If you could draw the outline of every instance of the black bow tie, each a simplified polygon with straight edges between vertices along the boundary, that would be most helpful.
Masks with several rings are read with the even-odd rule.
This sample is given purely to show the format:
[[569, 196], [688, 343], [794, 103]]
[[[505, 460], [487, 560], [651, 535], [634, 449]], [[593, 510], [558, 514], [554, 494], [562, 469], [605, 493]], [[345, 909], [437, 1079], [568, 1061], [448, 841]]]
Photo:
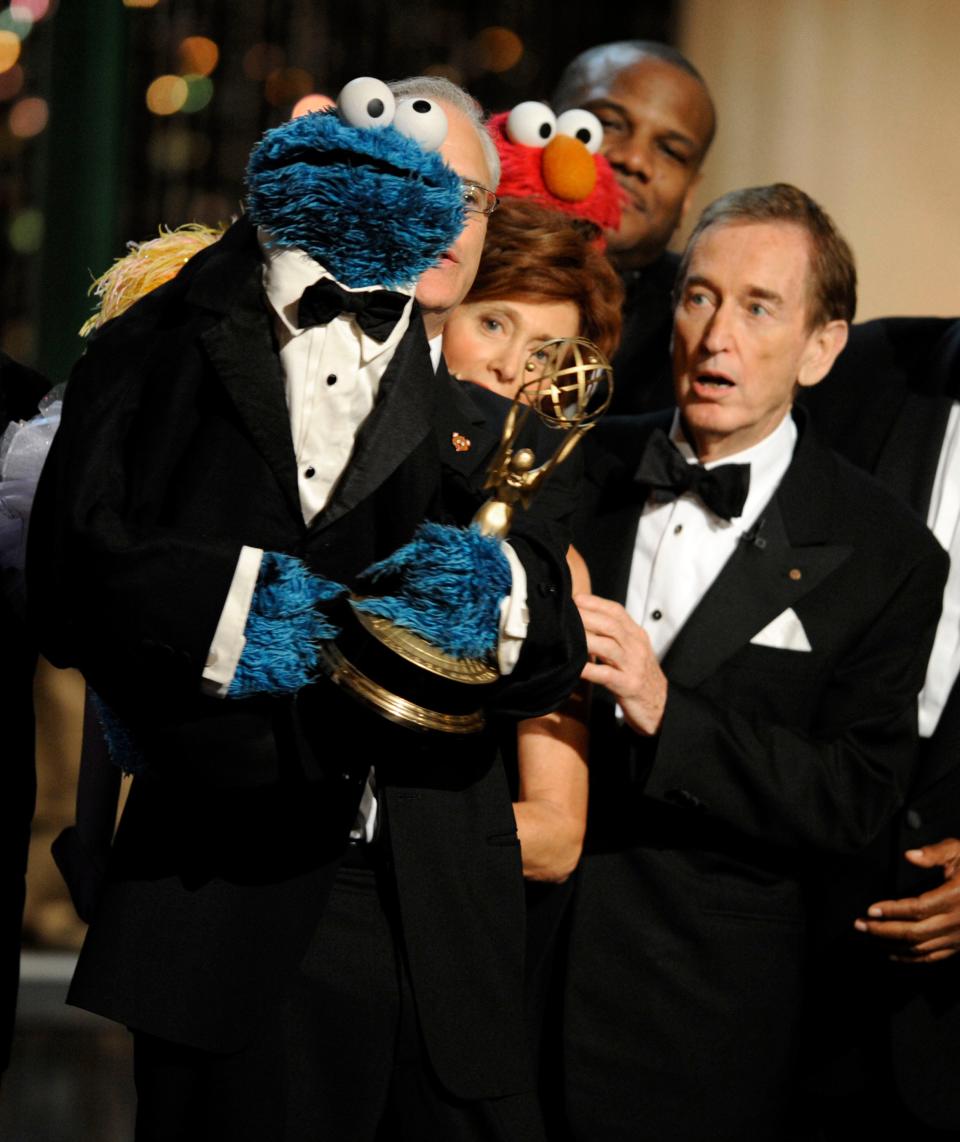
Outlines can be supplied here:
[[324, 278], [305, 289], [298, 303], [297, 322], [299, 328], [307, 328], [328, 323], [341, 314], [351, 314], [365, 334], [381, 344], [386, 340], [396, 325], [409, 299], [403, 294], [385, 290], [377, 290], [355, 293], [345, 290], [332, 280]]
[[635, 482], [652, 489], [668, 490], [678, 496], [691, 491], [718, 517], [728, 520], [741, 515], [749, 488], [750, 464], [724, 464], [708, 470], [699, 464], [688, 463], [661, 429], [656, 429], [649, 438], [634, 477]]

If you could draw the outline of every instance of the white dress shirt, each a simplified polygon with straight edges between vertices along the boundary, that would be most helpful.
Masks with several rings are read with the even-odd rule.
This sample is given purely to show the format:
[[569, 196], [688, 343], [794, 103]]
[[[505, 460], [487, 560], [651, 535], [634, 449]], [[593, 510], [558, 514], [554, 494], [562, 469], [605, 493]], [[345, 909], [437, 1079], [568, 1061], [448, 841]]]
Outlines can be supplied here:
[[936, 633], [924, 686], [919, 696], [919, 726], [921, 737], [932, 736], [960, 670], [960, 406], [955, 402], [950, 411], [927, 515], [927, 525], [950, 556], [950, 566], [943, 599], [943, 607]]
[[[749, 490], [741, 516], [728, 521], [717, 516], [690, 491], [666, 503], [649, 496], [638, 525], [626, 599], [626, 611], [647, 631], [658, 660], [662, 660], [673, 641], [735, 550], [742, 537], [754, 527], [790, 465], [797, 437], [797, 427], [788, 413], [772, 433], [748, 449], [703, 466], [708, 470], [724, 464], [750, 464]], [[689, 464], [698, 462], [684, 436], [680, 424], [679, 412], [675, 414], [669, 436]]]
[[[263, 288], [274, 314], [298, 475], [298, 487], [303, 519], [308, 525], [325, 506], [351, 455], [360, 427], [374, 406], [381, 379], [409, 325], [413, 289], [399, 290], [411, 299], [393, 330], [382, 344], [365, 334], [351, 315], [340, 315], [327, 324], [301, 330], [297, 325], [297, 306], [304, 289], [324, 278], [334, 280], [324, 267], [301, 251], [272, 247], [268, 234], [261, 229], [257, 234], [264, 259]], [[203, 676], [206, 691], [225, 697], [246, 643], [243, 634], [259, 572], [262, 550], [244, 546], [213, 640]], [[434, 368], [440, 358], [438, 340]], [[369, 292], [377, 286], [348, 292]]]

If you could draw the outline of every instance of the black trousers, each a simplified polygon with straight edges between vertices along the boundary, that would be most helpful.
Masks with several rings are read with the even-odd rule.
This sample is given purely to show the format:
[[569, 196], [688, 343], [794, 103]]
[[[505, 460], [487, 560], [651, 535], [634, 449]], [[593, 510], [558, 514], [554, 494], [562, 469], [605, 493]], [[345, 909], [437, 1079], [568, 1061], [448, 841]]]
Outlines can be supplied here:
[[341, 865], [327, 906], [298, 971], [288, 986], [282, 1008], [246, 1049], [231, 1056], [213, 1055], [135, 1033], [135, 1073], [138, 1095], [137, 1142], [395, 1142], [542, 1142], [544, 1136], [534, 1093], [469, 1103], [452, 1098], [437, 1081], [426, 1055], [403, 951], [395, 889], [389, 862], [371, 858], [371, 852], [352, 850]]

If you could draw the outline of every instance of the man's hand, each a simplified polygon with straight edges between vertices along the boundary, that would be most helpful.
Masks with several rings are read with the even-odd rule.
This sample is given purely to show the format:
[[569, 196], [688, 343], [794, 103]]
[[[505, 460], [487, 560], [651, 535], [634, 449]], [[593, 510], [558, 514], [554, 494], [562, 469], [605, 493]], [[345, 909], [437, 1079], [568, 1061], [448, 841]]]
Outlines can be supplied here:
[[917, 897], [878, 902], [869, 907], [866, 918], [859, 919], [854, 923], [857, 929], [870, 935], [895, 942], [898, 946], [890, 955], [891, 960], [904, 963], [931, 963], [946, 959], [960, 950], [960, 840], [948, 838], [938, 843], [907, 851], [903, 856], [913, 864], [923, 868], [943, 867], [944, 884]]
[[584, 680], [605, 686], [617, 699], [629, 726], [639, 733], [651, 736], [660, 730], [666, 703], [668, 682], [655, 656], [647, 633], [630, 616], [620, 604], [592, 595], [580, 595], [574, 597], [585, 629], [588, 652], [599, 661], [587, 663], [581, 675]]

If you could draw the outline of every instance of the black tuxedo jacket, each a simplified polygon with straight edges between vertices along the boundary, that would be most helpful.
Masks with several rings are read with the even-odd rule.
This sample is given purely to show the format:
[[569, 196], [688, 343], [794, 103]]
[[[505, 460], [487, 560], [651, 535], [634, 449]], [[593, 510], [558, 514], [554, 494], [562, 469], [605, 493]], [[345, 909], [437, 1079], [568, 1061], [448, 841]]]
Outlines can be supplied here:
[[[4, 706], [4, 774], [0, 800], [0, 1071], [6, 1069], [13, 1032], [19, 972], [21, 926], [30, 825], [35, 795], [32, 683], [37, 650], [26, 628], [22, 584], [12, 571], [4, 571], [0, 592], [0, 689]], [[11, 421], [29, 419], [37, 412], [37, 403], [51, 387], [44, 377], [0, 352], [0, 435]]]
[[[915, 696], [923, 677], [946, 569], [943, 553], [927, 531], [882, 488], [817, 442], [811, 425], [804, 424], [788, 473], [748, 539], [742, 541], [664, 657], [669, 693], [661, 732], [647, 739], [616, 725], [612, 701], [594, 697], [591, 823], [574, 916], [568, 989], [567, 1084], [575, 1137], [688, 1140], [789, 1138], [783, 1116], [794, 1060], [808, 946], [806, 890], [838, 855], [866, 846], [895, 812], [910, 781], [915, 752]], [[631, 480], [650, 422], [624, 417], [597, 431], [611, 456], [587, 462], [591, 478], [600, 485], [597, 507], [577, 536], [598, 593], [623, 602], [645, 490]], [[803, 652], [755, 644], [750, 640], [788, 607], [796, 613], [813, 649]]]
[[[70, 1000], [156, 1036], [220, 1052], [246, 1043], [305, 949], [351, 826], [368, 767], [375, 763], [398, 887], [406, 949], [428, 1050], [441, 1081], [460, 1098], [487, 1097], [527, 1086], [522, 1028], [522, 886], [518, 844], [506, 785], [487, 737], [439, 743], [399, 729], [366, 712], [325, 681], [289, 698], [213, 699], [199, 694], [202, 667], [242, 544], [299, 555], [324, 576], [351, 584], [361, 570], [407, 541], [423, 518], [465, 523], [481, 500], [477, 487], [497, 436], [461, 387], [434, 371], [416, 314], [382, 380], [377, 405], [362, 427], [351, 460], [326, 509], [308, 528], [302, 520], [282, 374], [260, 282], [261, 263], [252, 228], [243, 221], [163, 287], [101, 330], [68, 385], [63, 422], [37, 496], [30, 550], [31, 597], [45, 652], [55, 663], [76, 665], [125, 723], [148, 765], [135, 782], [114, 847], [104, 898], [93, 921]], [[527, 568], [532, 627], [515, 674], [502, 682], [496, 710], [524, 717], [555, 706], [572, 687], [585, 656], [562, 560], [568, 537], [553, 503], [564, 500], [559, 483], [515, 526], [512, 539]], [[454, 448], [454, 432], [471, 441], [465, 452]]]
[[[811, 1061], [821, 1084], [841, 1092], [862, 1082], [858, 1058], [888, 1043], [900, 1095], [913, 1113], [931, 1126], [947, 1130], [960, 1129], [960, 1084], [956, 1081], [960, 1050], [960, 965], [955, 958], [937, 965], [901, 966], [886, 960], [889, 949], [850, 932], [849, 921], [876, 900], [916, 895], [941, 882], [941, 873], [917, 869], [902, 858], [903, 851], [960, 834], [960, 689], [955, 685], [933, 736], [920, 744], [917, 769], [903, 808], [877, 840], [836, 878], [822, 901], [834, 936], [823, 948], [823, 1005], [811, 1018]], [[950, 407], [960, 395], [960, 320], [945, 318], [885, 318], [852, 326], [848, 345], [823, 384], [801, 394], [832, 446], [874, 475], [926, 519]]]
[[680, 258], [667, 250], [651, 265], [624, 275], [625, 292], [621, 341], [613, 361], [615, 384], [611, 412], [618, 415], [650, 413], [673, 405], [674, 399], [670, 345], [673, 322], [672, 293]]

